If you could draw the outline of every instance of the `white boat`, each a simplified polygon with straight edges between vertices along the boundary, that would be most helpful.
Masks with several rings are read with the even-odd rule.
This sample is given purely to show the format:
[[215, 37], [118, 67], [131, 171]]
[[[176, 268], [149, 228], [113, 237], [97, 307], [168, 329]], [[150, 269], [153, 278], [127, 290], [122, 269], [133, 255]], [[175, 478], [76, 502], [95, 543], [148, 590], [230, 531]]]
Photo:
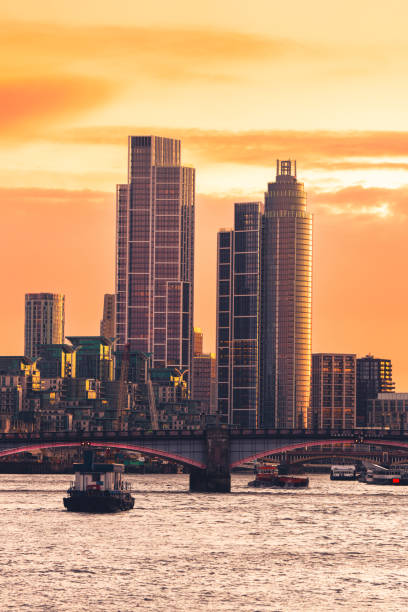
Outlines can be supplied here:
[[330, 472], [330, 480], [356, 480], [356, 465], [332, 465]]

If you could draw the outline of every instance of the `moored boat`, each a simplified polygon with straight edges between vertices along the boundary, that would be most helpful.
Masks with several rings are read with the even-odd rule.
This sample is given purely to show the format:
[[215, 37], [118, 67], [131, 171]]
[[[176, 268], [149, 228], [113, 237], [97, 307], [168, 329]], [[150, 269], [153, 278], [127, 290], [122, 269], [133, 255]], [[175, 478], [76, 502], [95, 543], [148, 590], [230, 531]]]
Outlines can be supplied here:
[[64, 505], [67, 510], [76, 512], [107, 513], [133, 509], [134, 500], [130, 492], [131, 488], [129, 484], [121, 480], [125, 465], [113, 463], [94, 463], [92, 451], [84, 451], [84, 464], [74, 464], [75, 479], [68, 490], [67, 495], [63, 500]]
[[309, 486], [309, 478], [302, 476], [286, 474], [279, 474], [279, 469], [277, 464], [259, 463], [255, 467], [255, 480], [248, 483], [248, 486], [255, 487], [284, 488], [304, 488]]
[[377, 465], [372, 465], [366, 468], [366, 470], [362, 475], [360, 479], [367, 484], [399, 486], [408, 486], [408, 464], [397, 466], [391, 468], [387, 468]]
[[330, 472], [330, 480], [338, 480], [342, 481], [351, 480], [356, 480], [356, 465], [332, 465]]

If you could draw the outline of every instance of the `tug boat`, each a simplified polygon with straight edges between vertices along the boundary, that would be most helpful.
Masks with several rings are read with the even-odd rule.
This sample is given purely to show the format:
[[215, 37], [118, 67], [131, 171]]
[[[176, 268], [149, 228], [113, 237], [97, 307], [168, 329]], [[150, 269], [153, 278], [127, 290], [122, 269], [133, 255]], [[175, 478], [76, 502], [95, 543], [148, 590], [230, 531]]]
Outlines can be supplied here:
[[109, 513], [128, 510], [134, 508], [134, 499], [130, 493], [131, 488], [129, 484], [121, 480], [125, 465], [112, 463], [94, 463], [92, 451], [86, 450], [84, 454], [84, 464], [74, 464], [75, 479], [68, 490], [67, 497], [62, 498], [65, 508], [69, 511], [95, 513]]
[[248, 483], [248, 486], [255, 487], [284, 488], [304, 488], [309, 486], [309, 477], [285, 474], [279, 474], [279, 466], [275, 464], [263, 463], [257, 463], [255, 466], [255, 480]]

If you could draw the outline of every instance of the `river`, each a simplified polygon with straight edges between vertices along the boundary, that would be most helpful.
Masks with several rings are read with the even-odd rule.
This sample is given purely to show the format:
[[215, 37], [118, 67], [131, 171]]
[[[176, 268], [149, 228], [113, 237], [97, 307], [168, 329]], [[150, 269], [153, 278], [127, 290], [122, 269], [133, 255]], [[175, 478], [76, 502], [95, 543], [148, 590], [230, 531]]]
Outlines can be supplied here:
[[408, 488], [370, 486], [357, 482], [330, 482], [328, 475], [311, 475], [309, 489], [294, 491], [248, 489], [246, 485], [251, 476], [233, 475], [231, 494], [188, 494], [188, 475], [129, 475], [136, 499], [134, 511], [111, 515], [90, 515], [69, 513], [63, 509], [62, 497], [72, 477], [68, 475], [1, 475], [0, 479], [0, 611], [54, 611], [125, 612], [132, 610], [242, 612], [369, 610], [405, 611], [408, 607], [408, 559], [407, 514]]

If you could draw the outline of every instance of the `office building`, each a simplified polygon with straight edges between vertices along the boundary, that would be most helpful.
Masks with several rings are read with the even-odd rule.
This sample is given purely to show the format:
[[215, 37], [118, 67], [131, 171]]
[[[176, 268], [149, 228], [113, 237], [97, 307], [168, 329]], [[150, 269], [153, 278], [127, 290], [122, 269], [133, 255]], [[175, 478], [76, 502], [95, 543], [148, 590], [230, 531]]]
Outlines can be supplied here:
[[113, 360], [112, 346], [114, 341], [102, 336], [71, 336], [67, 338], [71, 343], [76, 352], [76, 377], [86, 379], [97, 379], [101, 381], [112, 381], [114, 377]]
[[116, 302], [116, 335], [118, 339], [117, 349], [120, 353], [127, 342], [131, 350], [152, 354], [152, 368], [175, 367], [183, 372], [191, 370], [193, 335], [194, 214], [195, 182], [195, 172], [193, 168], [180, 166], [180, 140], [152, 136], [129, 136], [128, 183], [117, 186]]
[[44, 344], [39, 346], [39, 357], [37, 361], [37, 366], [40, 372], [42, 378], [75, 378], [76, 374], [76, 350], [73, 346], [66, 344]]
[[262, 218], [262, 204], [257, 202], [235, 204], [234, 219], [234, 230], [221, 230], [218, 235], [217, 278], [217, 411], [222, 422], [247, 427], [256, 427], [258, 422], [259, 365], [259, 329], [260, 267]]
[[193, 358], [193, 376], [192, 381], [193, 395], [192, 399], [196, 402], [200, 402], [200, 406], [204, 414], [211, 414], [215, 413], [216, 375], [216, 364], [215, 355], [210, 353], [208, 354], [200, 353], [202, 354], [196, 354]]
[[195, 327], [193, 331], [193, 356], [200, 355], [203, 353], [203, 333], [201, 329], [197, 327]]
[[312, 262], [312, 216], [306, 209], [306, 196], [303, 184], [296, 180], [296, 161], [277, 161], [276, 182], [268, 184], [268, 190], [265, 196], [265, 206], [263, 225], [261, 312], [260, 363], [260, 427], [304, 428], [310, 425], [309, 407], [310, 403]]
[[35, 359], [38, 355], [39, 346], [42, 344], [62, 344], [64, 339], [65, 311], [65, 296], [60, 294], [44, 293], [30, 293], [25, 295], [25, 346], [24, 353], [26, 357]]
[[367, 399], [367, 421], [366, 425], [369, 427], [384, 427], [394, 430], [399, 430], [401, 429], [408, 430], [408, 393], [383, 392], [377, 395], [375, 399]]
[[310, 424], [311, 322], [312, 260], [312, 215], [306, 211], [306, 197], [303, 184], [297, 181], [295, 161], [277, 161], [276, 182], [268, 184], [264, 207], [259, 203], [235, 204], [235, 229], [220, 231], [218, 235], [217, 291], [217, 409], [223, 422], [250, 427], [307, 428]]
[[191, 386], [192, 390], [191, 396], [194, 401], [198, 402], [204, 414], [214, 414], [216, 411], [216, 362], [215, 355], [211, 353], [203, 353], [203, 334], [201, 328], [194, 328], [193, 358]]
[[100, 324], [100, 335], [111, 339], [115, 338], [115, 294], [105, 294], [104, 298], [103, 317]]
[[368, 422], [368, 416], [369, 400], [377, 399], [377, 394], [382, 393], [393, 393], [395, 390], [395, 384], [392, 380], [392, 367], [391, 360], [388, 359], [376, 358], [370, 354], [364, 357], [357, 359], [357, 426], [366, 426]]
[[317, 353], [312, 355], [312, 392], [311, 396], [312, 418], [312, 426], [318, 429], [353, 429], [356, 425], [356, 354]]

